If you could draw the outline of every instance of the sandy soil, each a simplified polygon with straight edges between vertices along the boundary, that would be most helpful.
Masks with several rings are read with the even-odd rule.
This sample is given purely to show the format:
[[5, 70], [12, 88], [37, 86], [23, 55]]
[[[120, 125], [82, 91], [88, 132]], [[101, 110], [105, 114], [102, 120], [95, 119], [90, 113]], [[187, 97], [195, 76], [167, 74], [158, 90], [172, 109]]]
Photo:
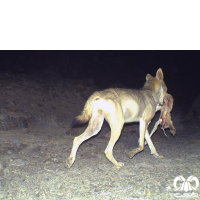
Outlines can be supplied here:
[[[117, 161], [124, 162], [125, 166], [118, 169], [110, 163], [104, 155], [104, 151], [109, 140], [110, 130], [106, 122], [104, 124], [99, 134], [82, 144], [78, 151], [75, 163], [69, 170], [64, 167], [66, 160], [69, 155], [72, 146], [73, 138], [83, 132], [87, 125], [82, 126], [70, 129], [70, 124], [73, 117], [80, 113], [86, 100], [92, 92], [96, 90], [92, 85], [91, 81], [62, 80], [58, 81], [35, 77], [28, 78], [24, 77], [10, 77], [2, 76], [0, 80], [1, 97], [0, 102], [1, 107], [0, 120], [1, 129], [0, 134], [0, 199], [6, 200], [11, 199], [19, 200], [42, 199], [138, 199], [179, 199], [174, 196], [179, 192], [182, 196], [185, 192], [189, 195], [193, 192], [200, 195], [200, 187], [195, 191], [174, 191], [173, 181], [177, 176], [181, 175], [186, 179], [192, 175], [200, 179], [200, 158], [199, 154], [200, 150], [200, 122], [198, 118], [193, 119], [177, 114], [181, 110], [172, 113], [172, 119], [177, 130], [177, 134], [174, 138], [167, 129], [166, 133], [168, 135], [167, 139], [160, 128], [154, 135], [152, 139], [158, 153], [164, 156], [164, 158], [153, 158], [147, 145], [142, 153], [140, 153], [131, 159], [128, 158], [127, 153], [138, 145], [138, 123], [129, 124], [124, 126], [121, 136], [114, 149], [114, 155]], [[191, 185], [196, 185], [192, 181]]]

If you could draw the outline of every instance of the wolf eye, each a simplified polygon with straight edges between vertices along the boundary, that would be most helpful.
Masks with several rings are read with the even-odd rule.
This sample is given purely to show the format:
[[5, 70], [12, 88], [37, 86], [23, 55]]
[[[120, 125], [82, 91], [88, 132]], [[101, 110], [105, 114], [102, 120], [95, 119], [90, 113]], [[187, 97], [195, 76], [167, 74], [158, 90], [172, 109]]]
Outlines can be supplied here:
[[167, 92], [167, 88], [166, 85], [163, 85], [163, 91], [166, 92]]

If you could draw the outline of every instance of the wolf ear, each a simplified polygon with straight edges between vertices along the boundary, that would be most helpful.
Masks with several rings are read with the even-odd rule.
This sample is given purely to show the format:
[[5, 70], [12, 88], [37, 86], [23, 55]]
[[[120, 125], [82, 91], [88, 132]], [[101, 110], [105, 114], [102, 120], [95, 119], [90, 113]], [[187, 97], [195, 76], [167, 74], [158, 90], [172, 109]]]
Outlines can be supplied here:
[[163, 80], [164, 78], [163, 72], [161, 68], [160, 68], [157, 70], [156, 77], [158, 80]]
[[149, 74], [146, 75], [146, 80], [149, 81], [147, 80], [152, 80], [154, 78]]

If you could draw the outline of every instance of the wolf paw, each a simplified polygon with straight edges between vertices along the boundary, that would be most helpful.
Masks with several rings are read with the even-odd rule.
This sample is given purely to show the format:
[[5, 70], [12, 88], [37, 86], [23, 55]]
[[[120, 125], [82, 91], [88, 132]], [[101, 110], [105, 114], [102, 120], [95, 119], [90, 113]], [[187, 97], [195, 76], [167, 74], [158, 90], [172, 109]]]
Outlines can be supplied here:
[[124, 163], [120, 162], [118, 162], [116, 166], [118, 168], [122, 168], [120, 167], [124, 166]]
[[154, 154], [155, 153], [151, 154], [156, 158], [164, 158], [164, 156], [162, 155], [156, 154], [158, 153]]
[[66, 162], [65, 166], [66, 168], [70, 168], [74, 162], [74, 159], [73, 158], [69, 158]]
[[137, 152], [135, 151], [137, 150], [133, 150], [129, 152], [128, 155], [128, 156], [130, 159], [134, 157]]

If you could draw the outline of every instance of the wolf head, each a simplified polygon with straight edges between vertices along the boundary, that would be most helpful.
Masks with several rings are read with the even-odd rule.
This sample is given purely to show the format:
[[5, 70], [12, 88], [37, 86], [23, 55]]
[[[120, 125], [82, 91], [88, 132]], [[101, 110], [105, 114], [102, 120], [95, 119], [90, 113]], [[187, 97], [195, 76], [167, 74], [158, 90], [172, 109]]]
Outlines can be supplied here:
[[163, 103], [164, 95], [166, 94], [167, 90], [167, 86], [165, 85], [163, 72], [161, 68], [159, 68], [156, 73], [156, 76], [154, 77], [149, 74], [146, 75], [146, 81], [143, 88], [149, 90], [153, 91], [154, 93], [154, 97], [157, 103], [162, 105]]

